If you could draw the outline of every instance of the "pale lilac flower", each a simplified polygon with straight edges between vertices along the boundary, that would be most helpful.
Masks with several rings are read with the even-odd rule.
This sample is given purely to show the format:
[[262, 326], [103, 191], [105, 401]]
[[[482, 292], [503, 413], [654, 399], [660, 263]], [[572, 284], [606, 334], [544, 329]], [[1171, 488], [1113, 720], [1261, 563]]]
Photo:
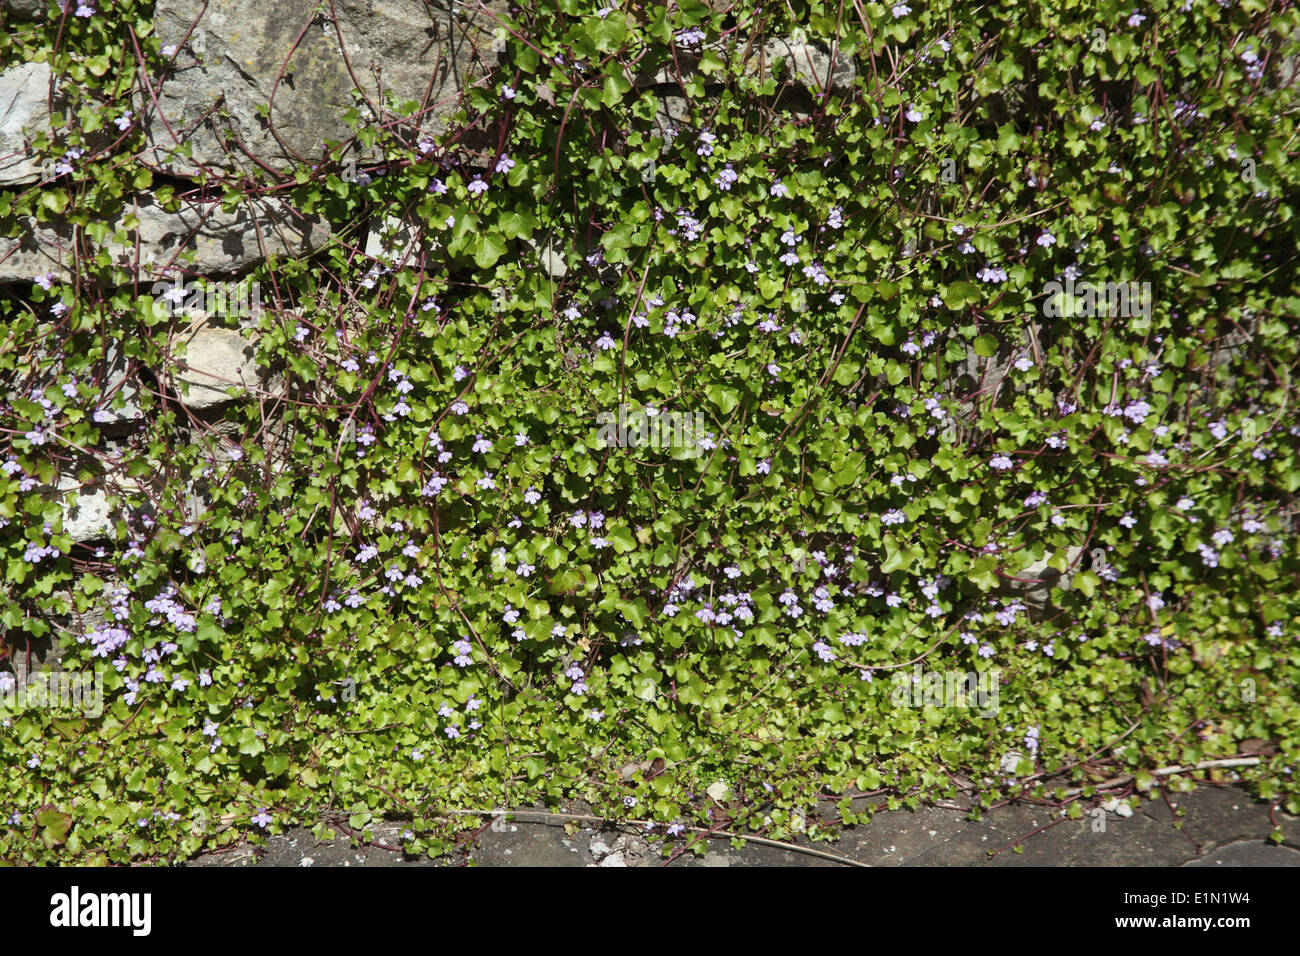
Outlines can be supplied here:
[[472, 662], [471, 651], [472, 649], [470, 643], [464, 639], [460, 639], [452, 644], [450, 651], [454, 656], [453, 663], [462, 668], [468, 667]]

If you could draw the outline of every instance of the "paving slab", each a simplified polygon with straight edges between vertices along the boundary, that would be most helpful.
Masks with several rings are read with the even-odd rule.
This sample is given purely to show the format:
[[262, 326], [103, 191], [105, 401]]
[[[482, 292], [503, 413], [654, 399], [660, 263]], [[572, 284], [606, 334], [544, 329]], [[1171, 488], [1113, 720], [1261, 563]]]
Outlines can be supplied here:
[[1282, 845], [1272, 844], [1266, 841], [1251, 840], [1232, 843], [1218, 848], [1204, 857], [1184, 863], [1185, 867], [1300, 867], [1300, 850]]
[[[1257, 801], [1237, 786], [1206, 786], [1189, 793], [1152, 794], [1136, 811], [1123, 801], [1111, 800], [1077, 820], [1064, 819], [1054, 807], [1023, 802], [994, 807], [974, 821], [962, 806], [924, 806], [914, 811], [877, 811], [868, 823], [845, 828], [834, 842], [811, 841], [804, 835], [778, 845], [749, 840], [737, 848], [730, 838], [711, 838], [702, 854], [685, 848], [682, 841], [589, 820], [590, 808], [580, 802], [545, 821], [522, 817], [485, 820], [483, 828], [455, 851], [435, 861], [375, 845], [361, 846], [342, 833], [330, 841], [317, 841], [309, 828], [299, 828], [269, 837], [263, 846], [242, 845], [197, 857], [186, 865], [211, 866], [373, 867], [378, 866], [598, 867], [613, 868], [662, 865], [699, 867], [824, 866], [863, 865], [877, 867], [904, 866], [971, 867], [1072, 866], [1177, 867], [1300, 866], [1300, 821]], [[386, 822], [372, 826], [375, 844], [400, 847], [405, 823]], [[823, 820], [838, 818], [832, 801], [820, 808]], [[1277, 824], [1284, 835], [1280, 845], [1268, 839]], [[854, 802], [860, 813], [869, 801]]]

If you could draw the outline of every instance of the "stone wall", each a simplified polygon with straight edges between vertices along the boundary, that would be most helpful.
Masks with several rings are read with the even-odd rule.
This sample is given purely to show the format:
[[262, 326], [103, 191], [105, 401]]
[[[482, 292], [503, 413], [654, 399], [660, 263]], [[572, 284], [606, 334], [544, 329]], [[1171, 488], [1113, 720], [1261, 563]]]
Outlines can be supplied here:
[[[500, 18], [509, 13], [505, 0], [330, 0], [322, 7], [312, 0], [158, 0], [155, 24], [171, 66], [133, 106], [147, 143], [144, 157], [174, 194], [201, 194], [200, 185], [258, 170], [281, 174], [297, 163], [326, 163], [331, 146], [353, 140], [348, 114], [355, 109], [360, 124], [408, 123], [416, 134], [442, 132], [454, 120], [463, 92], [501, 65], [506, 47]], [[167, 203], [145, 188], [108, 224], [106, 249], [111, 265], [137, 285], [168, 277], [236, 278], [269, 257], [307, 258], [327, 246], [333, 238], [327, 222], [277, 198], [243, 202], [228, 211], [212, 196]], [[255, 330], [199, 321], [173, 333], [171, 367], [149, 370], [154, 379], [173, 390], [188, 412], [200, 414], [275, 388], [271, 374], [253, 364]], [[51, 109], [59, 110], [58, 92], [48, 64], [23, 62], [0, 71], [0, 190], [38, 188], [51, 178], [32, 146], [34, 138], [51, 130]], [[853, 85], [861, 68], [853, 58], [800, 37], [785, 37], [744, 52], [745, 73], [753, 79], [776, 78], [786, 107], [797, 116], [817, 98]], [[88, 226], [65, 221], [32, 226], [19, 237], [0, 237], [0, 283], [20, 290], [45, 276], [66, 280], [89, 252]], [[65, 528], [77, 542], [108, 539], [116, 517], [108, 495], [128, 488], [86, 487], [66, 478], [53, 490], [66, 499]], [[105, 392], [121, 391], [126, 402], [100, 419], [106, 434], [130, 428], [142, 417], [135, 370], [111, 347], [104, 360]], [[400, 263], [420, 243], [420, 224], [377, 215], [358, 245], [367, 254]], [[654, 91], [660, 100], [659, 123], [664, 128], [690, 123], [691, 105], [681, 95], [681, 76], [660, 67], [630, 77], [637, 89]], [[995, 393], [1014, 360], [1005, 345], [992, 363], [970, 354], [957, 372]], [[558, 279], [567, 273], [562, 237], [540, 237], [532, 245], [536, 264]], [[42, 0], [2, 0], [7, 17], [44, 17]], [[1024, 573], [1049, 585], [1054, 573], [1040, 560]], [[354, 146], [349, 157], [361, 164], [381, 159]], [[678, 67], [690, 76], [700, 59], [685, 56]], [[1078, 547], [1068, 555], [1073, 568], [1087, 565]], [[1045, 587], [1038, 585], [1029, 599], [1045, 605]], [[415, 115], [402, 115], [399, 103], [416, 101]], [[1038, 350], [1037, 339], [1022, 343], [1021, 351]], [[716, 90], [705, 76], [705, 99]]]

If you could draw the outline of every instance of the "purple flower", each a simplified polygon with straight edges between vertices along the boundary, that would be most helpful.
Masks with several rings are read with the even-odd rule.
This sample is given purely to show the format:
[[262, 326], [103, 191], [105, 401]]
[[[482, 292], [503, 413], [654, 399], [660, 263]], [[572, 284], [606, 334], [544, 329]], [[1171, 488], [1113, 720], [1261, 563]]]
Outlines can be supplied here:
[[468, 667], [472, 663], [471, 650], [471, 646], [467, 640], [461, 639], [452, 644], [450, 651], [454, 656], [454, 663], [458, 666], [462, 668]]

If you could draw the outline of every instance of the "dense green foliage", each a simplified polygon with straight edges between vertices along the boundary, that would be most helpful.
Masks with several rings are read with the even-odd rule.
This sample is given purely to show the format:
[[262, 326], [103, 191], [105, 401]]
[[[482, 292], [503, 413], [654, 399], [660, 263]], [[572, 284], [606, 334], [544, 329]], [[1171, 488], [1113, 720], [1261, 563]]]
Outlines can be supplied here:
[[[338, 819], [358, 833], [384, 814], [410, 819], [410, 851], [438, 853], [465, 819], [445, 812], [583, 799], [612, 817], [785, 835], [808, 827], [816, 795], [870, 791], [902, 806], [974, 786], [984, 807], [1014, 794], [1085, 788], [1062, 803], [1078, 816], [1107, 777], [1237, 755], [1249, 737], [1274, 743], [1259, 765], [1240, 770], [1256, 792], [1300, 812], [1297, 491], [1296, 107], [1279, 79], [1300, 20], [1287, 3], [1154, 0], [1134, 12], [1121, 4], [810, 3], [609, 7], [562, 0], [515, 13], [504, 67], [469, 92], [454, 131], [422, 145], [413, 121], [380, 123], [359, 104], [356, 137], [385, 160], [349, 177], [342, 143], [331, 165], [202, 183], [229, 205], [271, 191], [334, 225], [331, 245], [311, 260], [262, 265], [259, 360], [280, 376], [257, 400], [231, 402], [214, 421], [187, 414], [160, 378], [139, 374], [141, 421], [109, 456], [93, 410], [122, 404], [100, 387], [110, 346], [146, 370], [166, 368], [176, 324], [104, 252], [103, 220], [158, 178], [142, 163], [139, 125], [115, 132], [133, 86], [165, 69], [145, 3], [14, 27], [0, 43], [4, 63], [48, 56], [74, 101], [47, 154], [85, 151], [57, 181], [0, 195], [0, 230], [19, 236], [30, 217], [79, 224], [87, 250], [75, 282], [9, 288], [0, 329], [0, 463], [3, 645], [19, 657], [30, 639], [62, 639], [65, 669], [104, 667], [108, 700], [99, 718], [31, 708], [7, 716], [0, 741], [0, 858], [169, 861], [270, 828]], [[63, 533], [56, 479], [139, 478], [113, 543], [76, 545]], [[998, 712], [894, 704], [893, 675], [924, 669], [999, 672]], [[799, 32], [858, 60], [853, 83], [823, 92], [794, 86], [780, 63], [752, 66], [765, 40]], [[614, 447], [599, 440], [601, 419], [622, 405], [704, 416], [703, 448]], [[1149, 316], [1045, 316], [1051, 281], [1150, 282]], [[361, 254], [358, 224], [387, 215], [414, 223], [419, 239], [406, 259]], [[1068, 575], [1032, 616], [1012, 580], [1043, 559]], [[665, 135], [657, 95], [683, 97], [676, 135]], [[106, 659], [93, 655], [109, 627], [126, 638]], [[553, 277], [534, 250], [549, 248], [568, 270]], [[197, 515], [187, 497], [196, 481], [208, 503]]]

